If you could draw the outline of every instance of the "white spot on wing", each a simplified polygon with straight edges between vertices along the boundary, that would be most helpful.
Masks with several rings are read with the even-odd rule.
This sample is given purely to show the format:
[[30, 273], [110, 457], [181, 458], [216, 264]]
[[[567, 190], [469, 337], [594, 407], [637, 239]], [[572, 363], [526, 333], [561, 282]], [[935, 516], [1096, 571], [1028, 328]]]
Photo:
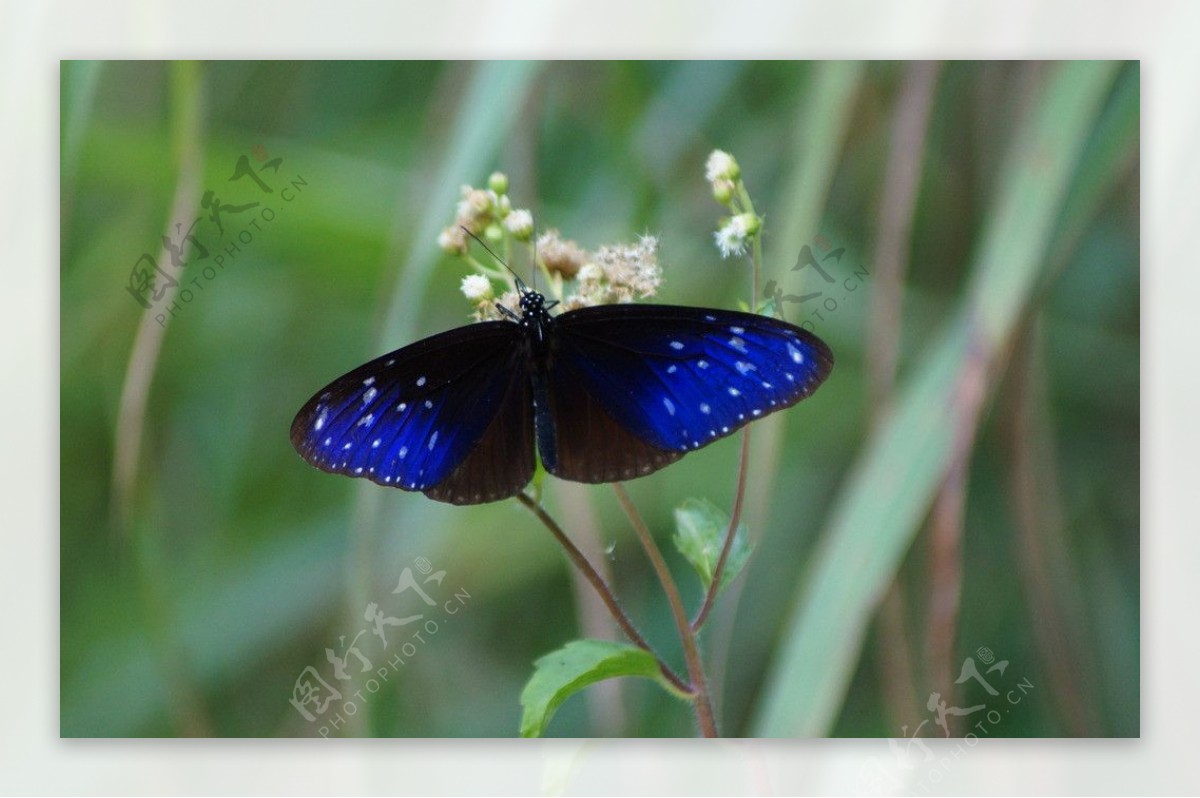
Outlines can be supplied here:
[[700, 359], [697, 363], [698, 368], [703, 369], [708, 369], [710, 364], [706, 360]]
[[677, 350], [681, 350], [685, 347], [681, 342], [677, 341], [671, 341], [670, 344], [671, 348]]
[[729, 387], [728, 390], [729, 395], [735, 397], [740, 396], [740, 392], [737, 388], [733, 387]]
[[732, 337], [728, 343], [730, 347], [745, 354], [747, 351], [744, 340], [736, 336]]
[[711, 414], [711, 407], [706, 403], [701, 403], [699, 407], [700, 411], [704, 414]]
[[745, 332], [744, 328], [737, 326], [731, 326], [730, 331], [736, 335], [740, 335]]
[[431, 452], [433, 450], [436, 444], [439, 432], [438, 431], [434, 431], [429, 441], [428, 448]]
[[787, 344], [787, 349], [794, 363], [798, 364], [803, 363], [804, 358], [800, 350], [790, 343]]
[[671, 416], [675, 416], [675, 407], [669, 398], [665, 397], [663, 399], [663, 403], [668, 412]]
[[323, 409], [320, 414], [314, 426], [315, 431], [320, 431], [324, 426], [326, 422], [327, 418], [327, 411]]
[[428, 409], [432, 409], [433, 405], [432, 401], [427, 399], [424, 403], [425, 408]]
[[676, 365], [673, 364], [668, 367], [667, 371], [670, 375], [676, 373], [677, 369]]
[[377, 448], [379, 447], [381, 443], [381, 439], [380, 438], [376, 438], [372, 443], [372, 448]]
[[742, 361], [738, 361], [734, 364], [739, 372], [744, 375], [751, 371], [756, 371], [757, 367], [753, 364]]
[[408, 453], [408, 449], [406, 446], [402, 446], [398, 453], [398, 459], [404, 459]]
[[363, 394], [363, 400], [364, 404], [369, 404], [377, 395], [378, 392], [375, 388], [371, 387]]
[[407, 404], [403, 402], [401, 402], [396, 408], [397, 412], [402, 412], [406, 410], [407, 406]]
[[363, 426], [370, 425], [374, 420], [374, 415], [369, 413], [357, 422], [357, 426]]
[[375, 377], [371, 376], [364, 380], [363, 383], [364, 387], [370, 387], [375, 381]]
[[421, 387], [426, 384], [426, 376], [421, 376], [416, 382], [416, 386]]

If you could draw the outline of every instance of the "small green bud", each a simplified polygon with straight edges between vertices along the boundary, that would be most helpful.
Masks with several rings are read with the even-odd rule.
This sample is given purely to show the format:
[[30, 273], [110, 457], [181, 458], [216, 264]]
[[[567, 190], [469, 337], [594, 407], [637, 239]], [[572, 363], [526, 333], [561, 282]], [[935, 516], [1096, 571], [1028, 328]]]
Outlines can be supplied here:
[[719, 179], [713, 183], [713, 196], [716, 201], [724, 205], [729, 205], [734, 195], [735, 184], [730, 180]]
[[508, 178], [504, 173], [497, 171], [491, 174], [488, 180], [489, 188], [498, 195], [503, 195], [507, 192], [508, 184]]
[[503, 230], [499, 224], [493, 223], [488, 225], [484, 232], [484, 237], [491, 241], [497, 243], [503, 241]]
[[760, 231], [762, 224], [762, 219], [756, 215], [751, 213], [744, 213], [736, 217], [747, 237], [752, 237]]

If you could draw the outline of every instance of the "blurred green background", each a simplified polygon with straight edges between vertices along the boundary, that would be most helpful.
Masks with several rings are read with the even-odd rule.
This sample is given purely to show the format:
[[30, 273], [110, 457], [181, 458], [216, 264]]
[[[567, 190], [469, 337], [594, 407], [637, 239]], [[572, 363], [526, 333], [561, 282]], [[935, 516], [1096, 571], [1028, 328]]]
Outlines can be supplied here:
[[[514, 501], [464, 509], [318, 472], [298, 459], [287, 440], [291, 417], [317, 387], [369, 358], [466, 321], [470, 309], [457, 288], [465, 269], [435, 246], [464, 182], [481, 186], [494, 168], [508, 173], [514, 203], [589, 249], [652, 232], [662, 237], [663, 303], [735, 307], [749, 298], [748, 262], [721, 259], [711, 238], [721, 212], [704, 180], [704, 158], [717, 146], [736, 155], [764, 226], [764, 275], [789, 295], [823, 294], [784, 306], [791, 322], [809, 321], [838, 356], [832, 379], [808, 402], [756, 425], [746, 520], [757, 550], [734, 590], [724, 595], [702, 641], [725, 735], [941, 736], [926, 700], [935, 690], [950, 706], [1004, 711], [988, 736], [1136, 736], [1139, 731], [1139, 65], [1128, 63], [788, 63], [63, 62], [61, 106], [61, 730], [64, 736], [307, 736], [510, 736], [517, 734], [520, 692], [535, 659], [578, 637], [613, 633], [545, 530]], [[610, 489], [548, 481], [548, 508], [607, 569], [629, 613], [672, 663], [682, 663], [667, 604]], [[447, 573], [438, 597], [471, 596], [376, 692], [334, 678], [325, 652], [356, 636], [370, 601], [394, 616], [414, 611], [409, 597], [391, 595], [401, 570], [421, 558]], [[648, 682], [625, 679], [569, 699], [548, 727], [552, 735], [694, 735], [689, 709]], [[739, 445], [729, 438], [629, 487], [655, 534], [669, 550], [673, 507], [693, 495], [730, 507]], [[211, 256], [183, 268], [176, 314], [162, 325], [125, 289], [143, 253], [172, 274], [162, 237], [204, 215], [195, 229]], [[296, 680], [311, 665], [326, 681], [364, 694], [337, 729], [326, 727], [341, 701], [311, 723], [289, 702]], [[260, 201], [275, 217], [249, 228], [250, 212], [225, 214], [222, 240], [202, 204], [209, 189], [231, 206]], [[965, 658], [988, 660], [1009, 664], [986, 675], [998, 698], [972, 679], [954, 686]], [[701, 589], [680, 555], [666, 555], [693, 609]], [[819, 255], [844, 248], [824, 269], [792, 269], [804, 244]], [[245, 229], [250, 232], [211, 280], [201, 273]], [[231, 175], [244, 155], [273, 193]], [[376, 668], [392, 655], [366, 643], [359, 641]], [[950, 728], [961, 735], [986, 714], [981, 709]], [[1004, 698], [1022, 680], [1033, 686], [1016, 705]]]

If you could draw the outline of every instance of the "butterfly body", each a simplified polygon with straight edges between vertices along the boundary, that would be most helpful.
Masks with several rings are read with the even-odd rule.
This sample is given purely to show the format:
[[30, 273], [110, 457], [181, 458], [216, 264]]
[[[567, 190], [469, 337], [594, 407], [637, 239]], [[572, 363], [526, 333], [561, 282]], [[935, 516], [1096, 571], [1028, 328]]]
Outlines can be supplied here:
[[323, 470], [372, 480], [383, 485], [422, 492], [437, 500], [460, 504], [487, 503], [517, 494], [533, 477], [535, 443], [547, 471], [562, 478], [587, 483], [611, 482], [646, 475], [762, 416], [791, 405], [810, 395], [832, 370], [833, 354], [816, 336], [790, 324], [752, 314], [712, 309], [632, 304], [595, 306], [551, 316], [543, 295], [525, 288], [521, 294], [521, 315], [449, 330], [376, 359], [334, 381], [305, 404], [292, 423], [291, 442], [305, 460]]

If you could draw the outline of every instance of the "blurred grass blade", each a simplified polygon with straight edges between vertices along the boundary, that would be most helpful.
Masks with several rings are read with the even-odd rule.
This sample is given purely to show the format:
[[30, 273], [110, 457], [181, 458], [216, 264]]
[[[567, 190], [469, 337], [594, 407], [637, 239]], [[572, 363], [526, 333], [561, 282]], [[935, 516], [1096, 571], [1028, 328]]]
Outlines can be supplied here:
[[[418, 222], [413, 230], [394, 229], [391, 247], [396, 247], [396, 238], [408, 238], [409, 249], [384, 312], [384, 320], [374, 352], [384, 351], [416, 336], [420, 302], [436, 262], [444, 255], [436, 243], [437, 233], [452, 219], [461, 184], [481, 182], [521, 109], [538, 68], [534, 62], [504, 61], [478, 63], [471, 83], [464, 93], [439, 170], [423, 201]], [[353, 509], [353, 552], [348, 564], [347, 611], [353, 619], [367, 603], [380, 560], [377, 556], [376, 533], [382, 524], [383, 492], [370, 484], [357, 487]], [[370, 726], [366, 709], [354, 719], [360, 733]]]
[[1018, 131], [1006, 166], [1007, 175], [989, 212], [964, 303], [898, 393], [895, 411], [869, 443], [840, 495], [770, 672], [757, 714], [755, 735], [768, 737], [821, 735], [829, 732], [848, 686], [875, 606], [893, 577], [938, 486], [951, 451], [953, 429], [943, 421], [952, 414], [956, 387], [970, 357], [981, 356], [992, 366], [1001, 355], [1036, 285], [1076, 167], [1120, 64], [1109, 62], [1072, 62], [1054, 66], [1034, 109]]
[[436, 244], [438, 232], [452, 221], [461, 186], [465, 183], [477, 185], [486, 180], [488, 170], [502, 143], [508, 140], [511, 128], [522, 108], [537, 71], [537, 63], [522, 61], [480, 62], [471, 84], [463, 97], [459, 114], [453, 126], [440, 170], [424, 197], [419, 221], [411, 233], [409, 254], [400, 272], [388, 306], [380, 338], [384, 345], [407, 340], [415, 335], [417, 314], [412, 312], [415, 298], [423, 294], [434, 265], [444, 254]]
[[[820, 232], [821, 220], [849, 129], [852, 112], [863, 81], [864, 65], [860, 62], [834, 61], [813, 64], [808, 86], [795, 120], [796, 135], [792, 147], [796, 167], [781, 190], [776, 209], [767, 208], [766, 246], [774, 267], [767, 267], [768, 272], [777, 272], [790, 265], [796, 254]], [[764, 419], [755, 426], [754, 461], [755, 478], [750, 481], [746, 496], [747, 518], [762, 519], [769, 497], [774, 495], [775, 477], [779, 469], [785, 425], [784, 416], [777, 414]]]

